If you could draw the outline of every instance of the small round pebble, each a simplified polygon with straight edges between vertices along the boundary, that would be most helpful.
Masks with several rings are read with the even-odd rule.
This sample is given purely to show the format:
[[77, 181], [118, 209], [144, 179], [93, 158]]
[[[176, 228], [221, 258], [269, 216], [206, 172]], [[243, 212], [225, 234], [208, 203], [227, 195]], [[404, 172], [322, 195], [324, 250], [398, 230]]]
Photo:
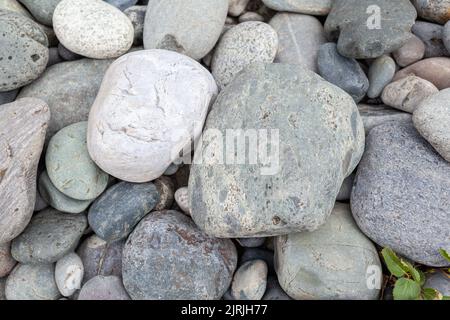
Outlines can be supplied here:
[[262, 260], [252, 260], [254, 261], [249, 261], [242, 265], [238, 269], [234, 275], [231, 287], [231, 292], [233, 297], [237, 300], [260, 300], [263, 296], [266, 290], [268, 269], [267, 264]]
[[120, 278], [115, 276], [96, 276], [84, 284], [78, 296], [78, 300], [131, 300], [125, 289]]
[[375, 98], [379, 97], [383, 90], [392, 80], [395, 74], [396, 70], [396, 63], [390, 56], [384, 55], [372, 62], [370, 67], [368, 76], [370, 85], [367, 94], [369, 98]]
[[99, 196], [106, 188], [108, 181], [108, 175], [105, 173], [93, 162], [88, 153], [86, 140], [87, 122], [80, 122], [64, 128], [52, 137], [49, 143], [45, 157], [45, 161], [48, 175], [51, 181], [57, 189], [66, 195], [74, 199], [81, 200], [92, 200]]
[[188, 191], [188, 188], [186, 187], [182, 187], [175, 192], [175, 200], [177, 204], [183, 212], [184, 213], [188, 215], [190, 215]]
[[393, 52], [393, 56], [397, 63], [401, 67], [405, 67], [410, 65], [421, 60], [424, 56], [425, 52], [425, 45], [421, 39], [414, 35], [401, 47], [397, 50]]
[[271, 63], [275, 58], [278, 48], [278, 37], [276, 31], [268, 24], [261, 22], [250, 21], [239, 24], [226, 32], [221, 38], [215, 50], [212, 60], [211, 68], [212, 73], [216, 80], [219, 88], [223, 88], [231, 82], [237, 74], [247, 66], [256, 62], [262, 62]]
[[84, 269], [83, 264], [79, 256], [74, 253], [70, 253], [57, 261], [55, 269], [55, 280], [58, 288], [60, 292], [63, 296], [68, 297], [72, 296], [77, 290], [81, 288], [81, 285], [84, 273]]
[[119, 57], [124, 54], [131, 48], [134, 37], [133, 25], [126, 15], [118, 9], [102, 0], [62, 0], [55, 9], [53, 16], [53, 27], [59, 40], [66, 48], [75, 53], [83, 56], [98, 59], [106, 59]]
[[60, 297], [60, 293], [56, 284], [54, 276], [54, 272], [55, 268], [53, 264], [18, 264], [8, 277], [6, 282], [5, 293], [7, 300], [56, 300]]

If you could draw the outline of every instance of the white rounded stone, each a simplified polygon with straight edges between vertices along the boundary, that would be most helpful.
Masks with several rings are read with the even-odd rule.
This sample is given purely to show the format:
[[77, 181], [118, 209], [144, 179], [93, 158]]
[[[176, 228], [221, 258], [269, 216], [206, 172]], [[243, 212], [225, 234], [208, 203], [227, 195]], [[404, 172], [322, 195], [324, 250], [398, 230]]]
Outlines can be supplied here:
[[190, 216], [189, 200], [188, 193], [188, 187], [181, 187], [183, 188], [179, 188], [175, 193], [174, 197], [177, 204], [183, 212], [184, 213]]
[[125, 14], [115, 7], [101, 0], [62, 0], [55, 9], [53, 17], [53, 27], [57, 37], [62, 44], [68, 49], [73, 52], [86, 57], [97, 59], [106, 59], [119, 57], [124, 54], [131, 48], [134, 37], [134, 29], [132, 23]]
[[72, 296], [76, 291], [76, 290], [80, 289], [84, 274], [84, 269], [82, 261], [78, 255], [74, 253], [70, 253], [57, 261], [55, 269], [55, 278], [57, 286], [60, 292], [63, 296], [68, 297]]
[[137, 183], [151, 181], [161, 176], [174, 160], [178, 159], [180, 151], [190, 145], [192, 140], [200, 136], [210, 103], [218, 91], [214, 78], [206, 69], [193, 59], [172, 51], [154, 49], [138, 51], [127, 54], [116, 60], [108, 70], [89, 115], [87, 140], [89, 153], [98, 166], [115, 177], [127, 181]]

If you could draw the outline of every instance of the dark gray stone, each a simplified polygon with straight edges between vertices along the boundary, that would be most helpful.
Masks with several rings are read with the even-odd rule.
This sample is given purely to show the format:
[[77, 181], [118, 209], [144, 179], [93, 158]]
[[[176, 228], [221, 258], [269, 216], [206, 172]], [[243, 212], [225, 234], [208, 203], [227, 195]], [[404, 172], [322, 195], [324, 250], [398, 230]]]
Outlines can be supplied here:
[[56, 7], [61, 0], [19, 0], [32, 14], [34, 18], [41, 23], [48, 26], [52, 26], [52, 21], [53, 13]]
[[90, 208], [88, 216], [89, 225], [99, 237], [108, 242], [112, 242], [126, 238], [141, 219], [153, 209], [158, 202], [160, 197], [157, 189], [153, 183], [149, 183], [137, 184], [125, 182], [120, 182], [110, 188], [100, 197], [96, 200]]
[[[340, 89], [325, 81], [316, 74], [298, 65], [280, 64], [258, 64], [251, 66], [237, 76], [233, 82], [220, 93], [207, 119], [202, 149], [196, 151], [189, 181], [189, 194], [192, 216], [197, 225], [208, 234], [223, 238], [264, 237], [316, 229], [323, 224], [331, 212], [337, 195], [344, 179], [352, 172], [360, 160], [364, 146], [364, 134], [363, 125], [355, 104], [351, 97]], [[222, 150], [226, 143], [224, 138], [229, 130], [242, 130], [240, 136], [248, 130], [267, 133], [267, 150], [271, 150], [265, 161], [255, 161], [247, 159], [241, 164], [225, 159], [224, 154], [236, 154], [231, 150]], [[204, 164], [198, 164], [202, 159]]]
[[365, 153], [359, 166], [351, 198], [352, 211], [356, 221], [363, 232], [382, 247], [389, 247], [402, 256], [419, 263], [432, 266], [446, 266], [450, 265], [439, 253], [440, 248], [450, 251], [450, 201], [450, 164], [440, 157], [436, 152], [419, 134], [410, 123], [389, 122], [376, 127], [371, 130], [367, 140]]
[[39, 77], [45, 71], [49, 57], [48, 40], [46, 35], [39, 26], [32, 20], [18, 13], [7, 10], [0, 10], [0, 92], [10, 91], [21, 87], [28, 84]]
[[[352, 217], [349, 205], [337, 203], [326, 225], [311, 233], [299, 233], [278, 237], [275, 244], [275, 263], [277, 275], [281, 286], [290, 297], [300, 300], [318, 299], [347, 300], [377, 300], [381, 290], [369, 287], [367, 273], [372, 274], [375, 270], [377, 279], [376, 283], [382, 283], [381, 263], [377, 251], [374, 245], [359, 229]], [[369, 268], [374, 268], [369, 273]]]
[[84, 276], [83, 283], [98, 275], [107, 276], [116, 276], [121, 277], [122, 273], [122, 252], [125, 241], [117, 241], [112, 243], [108, 243], [95, 235], [93, 235], [84, 240], [78, 249], [77, 252], [83, 262], [84, 268]]
[[412, 115], [409, 113], [403, 112], [385, 105], [377, 105], [359, 104], [358, 107], [359, 112], [363, 121], [366, 134], [367, 136], [371, 130], [377, 126], [390, 121], [396, 121], [403, 122], [412, 123]]
[[428, 22], [418, 21], [412, 26], [412, 32], [418, 37], [422, 40], [425, 45], [425, 52], [424, 57], [426, 58], [446, 56], [450, 55], [445, 46], [443, 41], [444, 33], [444, 27], [441, 25]]
[[71, 51], [65, 47], [60, 43], [58, 45], [58, 52], [60, 56], [61, 57], [66, 61], [73, 61], [78, 60], [83, 58], [84, 57], [80, 55]]
[[19, 98], [26, 97], [34, 97], [39, 98], [48, 103], [51, 113], [51, 118], [47, 134], [47, 140], [55, 134], [59, 130], [71, 124], [87, 120], [90, 109], [96, 97], [105, 72], [111, 62], [110, 60], [81, 59], [76, 61], [59, 63], [48, 68], [41, 77], [28, 86], [22, 89], [19, 94]]
[[19, 91], [18, 89], [14, 90], [4, 92], [0, 92], [0, 105], [12, 102], [14, 101]]
[[443, 34], [443, 41], [445, 48], [446, 46], [447, 52], [450, 52], [450, 23], [448, 22], [447, 22], [444, 27]]
[[125, 15], [129, 18], [133, 25], [134, 29], [134, 40], [133, 44], [136, 46], [142, 46], [143, 44], [143, 36], [145, 17], [147, 9], [147, 6], [131, 6], [124, 11]]
[[58, 48], [56, 47], [52, 47], [50, 48], [49, 49], [49, 59], [47, 64], [47, 68], [51, 66], [59, 63], [64, 61], [64, 59], [62, 59], [58, 52]]
[[18, 264], [14, 269], [7, 279], [5, 290], [6, 300], [56, 300], [60, 297], [60, 293], [57, 287], [54, 277], [54, 264]]
[[142, 220], [127, 240], [123, 253], [123, 279], [125, 287], [132, 299], [139, 300], [181, 299], [192, 300], [217, 299], [222, 297], [230, 285], [237, 261], [237, 255], [235, 246], [230, 240], [213, 238], [208, 236], [198, 229], [191, 219], [183, 214], [175, 211], [153, 212]]
[[267, 282], [266, 291], [262, 299], [263, 300], [292, 300], [292, 298], [287, 295], [281, 287], [276, 276], [269, 276]]
[[256, 238], [242, 238], [236, 239], [239, 244], [243, 247], [251, 248], [258, 247], [262, 246], [265, 242], [266, 238], [262, 237], [258, 237]]
[[72, 214], [62, 213], [52, 209], [47, 209], [33, 216], [30, 223], [21, 235], [12, 241], [11, 252], [14, 259], [22, 263], [29, 263], [33, 264], [42, 263], [51, 263], [55, 262], [77, 247], [79, 241], [84, 232], [87, 227], [87, 218], [82, 214]]
[[116, 7], [120, 10], [123, 11], [128, 8], [135, 5], [138, 1], [139, 0], [103, 0], [106, 2]]
[[270, 275], [274, 273], [274, 252], [263, 248], [246, 248], [243, 252], [239, 259], [239, 265], [245, 264], [246, 262], [254, 260], [261, 260], [265, 261], [268, 267], [268, 271]]
[[6, 278], [0, 278], [0, 301], [5, 300], [6, 300], [5, 290], [6, 282]]
[[345, 179], [342, 185], [338, 195], [336, 199], [338, 201], [346, 201], [350, 200], [352, 188], [353, 188], [353, 184], [355, 176], [355, 175], [353, 172], [350, 176]]
[[[384, 54], [392, 52], [403, 46], [411, 36], [410, 30], [416, 19], [417, 15], [416, 10], [409, 0], [334, 0], [331, 12], [328, 16], [325, 25], [325, 30], [330, 40], [335, 41], [337, 40], [339, 53], [347, 57], [359, 59], [376, 58]], [[381, 21], [377, 21], [377, 15]]]
[[354, 59], [347, 58], [339, 54], [335, 43], [327, 43], [320, 47], [318, 55], [318, 73], [326, 80], [342, 89], [352, 96], [353, 99], [357, 102], [361, 101], [365, 96], [369, 88], [369, 80], [358, 62]]

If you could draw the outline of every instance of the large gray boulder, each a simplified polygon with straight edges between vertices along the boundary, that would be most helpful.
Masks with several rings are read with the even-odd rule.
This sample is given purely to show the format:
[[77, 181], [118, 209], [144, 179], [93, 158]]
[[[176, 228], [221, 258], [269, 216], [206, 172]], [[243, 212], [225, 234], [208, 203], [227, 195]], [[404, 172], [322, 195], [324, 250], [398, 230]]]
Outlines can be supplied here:
[[365, 153], [359, 166], [351, 197], [352, 211], [356, 221], [363, 232], [379, 245], [385, 247], [389, 247], [399, 254], [416, 262], [431, 266], [446, 266], [450, 265], [439, 253], [440, 248], [450, 251], [450, 201], [450, 163], [446, 162], [419, 134], [411, 123], [395, 122], [388, 122], [372, 129], [368, 135]]
[[[316, 229], [323, 224], [330, 214], [343, 181], [354, 169], [361, 158], [364, 146], [364, 131], [362, 122], [354, 102], [348, 94], [297, 64], [253, 64], [238, 76], [218, 97], [207, 120], [202, 145], [197, 148], [189, 182], [189, 193], [191, 213], [194, 220], [201, 229], [213, 236], [229, 238], [271, 236]], [[254, 135], [247, 147], [241, 144], [247, 151], [238, 155], [241, 159], [232, 157], [236, 152], [229, 146], [224, 150], [225, 138], [233, 140], [233, 132], [240, 136]], [[249, 160], [247, 153], [254, 155]], [[259, 151], [257, 141], [260, 136]]]

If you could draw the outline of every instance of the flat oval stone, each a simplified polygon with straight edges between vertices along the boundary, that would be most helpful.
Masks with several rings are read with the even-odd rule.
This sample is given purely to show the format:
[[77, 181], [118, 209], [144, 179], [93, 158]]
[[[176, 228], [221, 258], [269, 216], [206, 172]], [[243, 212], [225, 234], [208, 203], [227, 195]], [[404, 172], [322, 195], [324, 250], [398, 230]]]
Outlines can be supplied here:
[[28, 84], [39, 77], [45, 70], [49, 58], [48, 41], [46, 34], [41, 29], [34, 21], [18, 13], [7, 10], [0, 10], [0, 29], [2, 33], [2, 37], [0, 37], [0, 92], [8, 91], [16, 89]]
[[9, 276], [6, 282], [5, 293], [7, 300], [56, 300], [60, 297], [60, 293], [57, 287], [54, 277], [54, 264], [18, 264]]
[[17, 262], [12, 258], [10, 248], [10, 243], [8, 242], [9, 243], [0, 244], [0, 278], [7, 276], [16, 264]]
[[368, 288], [368, 282], [367, 273], [370, 267], [379, 272], [375, 276], [378, 283], [382, 281], [381, 265], [377, 250], [371, 241], [361, 232], [353, 219], [349, 205], [337, 203], [328, 221], [319, 229], [311, 233], [299, 233], [278, 237], [275, 244], [276, 270], [280, 284], [287, 294], [295, 299], [302, 300], [318, 299], [337, 300], [377, 300], [381, 290]]
[[100, 197], [96, 200], [90, 208], [88, 216], [89, 225], [99, 237], [108, 242], [113, 242], [127, 237], [139, 221], [154, 208], [160, 198], [158, 190], [153, 183], [136, 184], [125, 182], [120, 182], [110, 188]]
[[444, 33], [444, 28], [442, 25], [426, 22], [421, 21], [417, 21], [412, 28], [412, 32], [418, 37], [422, 40], [425, 45], [425, 52], [424, 57], [426, 58], [446, 56], [450, 55], [445, 46], [443, 41]]
[[241, 23], [227, 31], [221, 38], [215, 49], [211, 66], [212, 73], [218, 85], [221, 89], [228, 85], [240, 71], [250, 64], [258, 62], [271, 63], [275, 58], [278, 47], [278, 37], [276, 31], [269, 25], [264, 22], [249, 22]]
[[440, 248], [450, 251], [450, 231], [448, 227], [450, 223], [450, 204], [448, 200], [450, 196], [450, 164], [438, 155], [428, 142], [422, 138], [411, 123], [388, 122], [372, 129], [367, 139], [365, 153], [359, 166], [354, 186], [352, 192], [351, 204], [354, 217], [360, 228], [365, 234], [382, 247], [389, 247], [400, 255], [415, 262], [436, 267], [450, 265], [439, 253]]
[[395, 81], [406, 77], [410, 75], [414, 75], [420, 78], [427, 80], [436, 86], [440, 90], [450, 87], [450, 58], [442, 57], [435, 57], [422, 60], [407, 67], [397, 72], [393, 80]]
[[[271, 236], [316, 229], [323, 224], [331, 212], [337, 195], [344, 179], [353, 171], [360, 159], [364, 148], [364, 132], [363, 125], [355, 104], [351, 97], [342, 90], [327, 82], [316, 74], [298, 65], [282, 64], [254, 64], [239, 74], [235, 79], [217, 98], [206, 123], [201, 147], [197, 148], [192, 166], [189, 181], [189, 197], [192, 216], [197, 225], [208, 234], [218, 237], [230, 238]], [[232, 133], [239, 135], [250, 134], [260, 135], [266, 147], [263, 161], [245, 160], [244, 164], [237, 164], [238, 159], [224, 159], [225, 138], [236, 140]], [[249, 145], [250, 152], [255, 152], [257, 137]], [[235, 154], [236, 150], [227, 147], [226, 154]]]
[[120, 278], [115, 276], [96, 276], [84, 284], [82, 288], [78, 297], [78, 300], [103, 300], [101, 301], [110, 300], [131, 300], [125, 289]]
[[52, 22], [53, 14], [54, 10], [61, 0], [38, 0], [40, 1], [32, 0], [19, 0], [31, 13], [36, 20], [43, 24], [48, 26], [52, 26]]
[[79, 200], [71, 198], [67, 196], [56, 188], [51, 181], [46, 171], [43, 171], [39, 177], [38, 186], [39, 193], [45, 202], [55, 209], [62, 212], [73, 213], [80, 213], [86, 210], [92, 202], [94, 200]]
[[422, 101], [421, 103], [414, 112], [413, 117], [413, 122], [415, 127], [418, 131], [434, 148], [443, 158], [450, 162], [450, 129], [449, 125], [450, 121], [450, 89], [444, 89]]
[[84, 276], [83, 283], [86, 282], [94, 277], [99, 275], [106, 276], [116, 276], [121, 277], [122, 271], [122, 252], [125, 242], [124, 240], [108, 243], [95, 235], [92, 235], [84, 240], [76, 252], [82, 260], [84, 268]]
[[150, 214], [140, 222], [128, 239], [123, 252], [123, 281], [126, 289], [133, 300], [150, 300], [181, 299], [194, 300], [217, 299], [221, 298], [229, 287], [237, 262], [237, 252], [232, 240], [212, 238], [200, 231], [190, 218], [176, 211], [168, 211], [164, 212], [155, 212]]
[[266, 290], [267, 280], [267, 275], [268, 271], [267, 264], [262, 260], [253, 260], [246, 263], [239, 267], [234, 275], [231, 287], [231, 293], [233, 297], [237, 300], [261, 300]]
[[83, 233], [87, 227], [87, 218], [82, 214], [73, 214], [61, 213], [53, 209], [47, 209], [33, 216], [30, 223], [21, 235], [13, 240], [11, 248], [11, 252], [14, 259], [22, 263], [29, 263], [33, 264], [42, 263], [52, 263], [57, 261], [76, 248]]
[[422, 40], [416, 36], [412, 36], [401, 48], [393, 52], [393, 56], [397, 63], [401, 67], [405, 67], [410, 65], [421, 60], [424, 56], [426, 47]]
[[311, 15], [327, 15], [330, 11], [334, 0], [263, 0], [263, 3], [268, 7], [274, 10], [279, 11], [287, 11], [301, 13]]
[[59, 63], [47, 69], [40, 78], [22, 89], [18, 98], [29, 97], [39, 98], [46, 102], [50, 108], [51, 118], [48, 128], [47, 136], [47, 140], [60, 130], [74, 123], [88, 120], [89, 111], [96, 97], [105, 73], [112, 60], [104, 60], [82, 59], [77, 61]]
[[84, 270], [83, 264], [80, 258], [76, 253], [70, 253], [57, 261], [55, 269], [55, 280], [58, 288], [60, 292], [63, 296], [68, 297], [72, 296], [77, 290], [81, 288], [81, 283], [83, 278]]
[[199, 60], [204, 57], [212, 50], [220, 36], [225, 23], [228, 9], [228, 0], [173, 0], [169, 2], [164, 0], [151, 1], [146, 13], [143, 40], [145, 49], [164, 49], [178, 52], [186, 55], [196, 60]]
[[370, 85], [367, 94], [369, 98], [375, 98], [379, 97], [383, 90], [392, 80], [395, 74], [396, 70], [396, 64], [394, 60], [389, 56], [384, 55], [372, 62], [370, 67], [368, 76]]
[[179, 159], [179, 152], [191, 144], [191, 140], [195, 140], [200, 136], [210, 103], [217, 93], [217, 87], [212, 76], [203, 66], [186, 56], [168, 50], [144, 50], [130, 53], [116, 60], [109, 68], [89, 116], [88, 135], [88, 147], [90, 155], [101, 169], [122, 180], [139, 183], [151, 181], [161, 176], [174, 160]]
[[134, 37], [134, 32], [132, 22], [119, 9], [101, 0], [62, 0], [55, 9], [53, 17], [53, 27], [58, 38], [63, 45], [71, 51], [86, 57], [97, 59], [106, 59], [119, 57], [124, 54], [131, 48]]
[[86, 136], [87, 126], [87, 122], [80, 122], [71, 125], [61, 130], [51, 138], [47, 150], [45, 161], [48, 175], [51, 181], [57, 189], [66, 195], [74, 199], [81, 200], [91, 200], [96, 198], [106, 189], [108, 182], [108, 175], [99, 168], [97, 166], [90, 157], [87, 148]]
[[424, 19], [432, 21], [437, 23], [444, 24], [450, 19], [450, 13], [449, 9], [450, 5], [450, 0], [412, 0], [413, 5], [414, 4], [419, 16]]
[[420, 105], [423, 100], [439, 91], [432, 83], [428, 81], [412, 75], [393, 82], [386, 86], [384, 89], [381, 97], [383, 102], [387, 105], [406, 112], [413, 113], [416, 108]]
[[359, 112], [363, 121], [366, 137], [372, 129], [377, 126], [387, 122], [394, 121], [407, 122], [412, 123], [412, 116], [410, 113], [402, 112], [398, 110], [388, 106], [384, 105], [379, 105], [359, 104], [358, 107]]
[[411, 28], [415, 22], [417, 16], [417, 12], [409, 0], [373, 0], [369, 2], [358, 0], [341, 0], [334, 1], [332, 9], [325, 23], [325, 30], [330, 40], [337, 40], [337, 44], [339, 53], [346, 57], [359, 59], [376, 58], [388, 53], [390, 53], [402, 47], [411, 36]]
[[357, 102], [361, 101], [365, 96], [369, 88], [369, 80], [359, 64], [355, 59], [347, 58], [338, 53], [336, 43], [327, 43], [320, 47], [318, 55], [318, 73], [326, 80], [342, 89], [352, 96], [353, 99]]
[[183, 188], [179, 188], [175, 193], [174, 197], [177, 204], [184, 214], [190, 215], [189, 200], [188, 192], [188, 188], [186, 187], [181, 187]]
[[25, 98], [11, 103], [2, 105], [0, 109], [0, 158], [0, 208], [0, 243], [6, 243], [18, 236], [25, 228], [30, 220], [35, 206], [36, 194], [36, 177], [38, 164], [44, 144], [45, 135], [50, 116], [49, 108], [44, 102], [38, 99]]
[[321, 23], [317, 18], [307, 15], [291, 13], [278, 13], [271, 19], [269, 23], [277, 33], [278, 37], [278, 51], [274, 62], [295, 64], [299, 64], [312, 71], [317, 72], [317, 58], [320, 46], [327, 42], [326, 39], [324, 29]]

